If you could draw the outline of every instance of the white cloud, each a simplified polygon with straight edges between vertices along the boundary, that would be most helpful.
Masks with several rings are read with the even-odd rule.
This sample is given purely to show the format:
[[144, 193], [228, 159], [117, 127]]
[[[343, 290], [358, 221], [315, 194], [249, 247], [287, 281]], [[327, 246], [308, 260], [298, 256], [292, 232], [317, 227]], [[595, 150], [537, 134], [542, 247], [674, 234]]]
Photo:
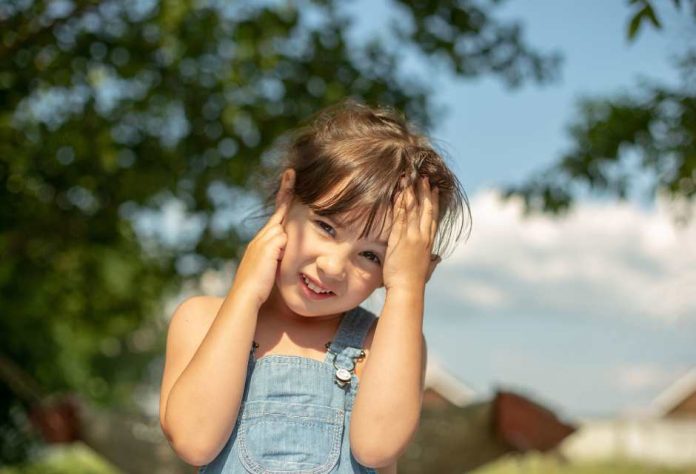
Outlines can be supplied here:
[[631, 203], [580, 203], [567, 217], [534, 216], [523, 218], [521, 202], [514, 200], [503, 202], [495, 190], [485, 190], [471, 199], [474, 226], [469, 241], [459, 246], [449, 259], [445, 260], [432, 277], [432, 292], [454, 300], [467, 310], [482, 313], [504, 310], [513, 311], [520, 309], [539, 314], [568, 314], [637, 316], [670, 322], [696, 320], [696, 224], [681, 229], [672, 224], [671, 215], [662, 202], [653, 210], [642, 209]]

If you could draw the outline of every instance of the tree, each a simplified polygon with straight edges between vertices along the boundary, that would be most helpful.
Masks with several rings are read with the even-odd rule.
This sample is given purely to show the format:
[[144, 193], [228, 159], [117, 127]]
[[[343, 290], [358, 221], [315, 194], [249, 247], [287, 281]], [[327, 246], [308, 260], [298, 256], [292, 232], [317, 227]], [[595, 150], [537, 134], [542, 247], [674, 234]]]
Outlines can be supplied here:
[[[426, 78], [405, 77], [399, 70], [403, 48], [449, 65], [451, 72], [463, 78], [492, 73], [514, 88], [528, 79], [543, 82], [553, 78], [560, 62], [557, 55], [533, 51], [522, 40], [519, 24], [501, 22], [492, 15], [498, 2], [397, 2], [402, 19], [389, 27], [391, 42], [376, 37], [357, 45], [346, 38], [355, 16], [330, 0], [267, 3], [199, 1], [38, 0], [0, 3], [0, 327], [0, 353], [34, 378], [45, 393], [77, 392], [96, 403], [135, 408], [132, 398], [148, 370], [157, 374], [163, 349], [163, 301], [187, 280], [195, 279], [206, 269], [240, 257], [245, 237], [225, 220], [239, 195], [255, 195], [258, 178], [273, 163], [272, 144], [311, 112], [347, 96], [400, 108], [427, 129], [433, 116]], [[0, 463], [20, 462], [37, 440], [21, 431], [29, 404], [4, 380], [0, 387]], [[140, 216], [158, 212], [173, 198], [184, 204], [188, 220], [201, 224], [189, 233], [173, 238], [138, 226]]]
[[[677, 63], [682, 80], [680, 86], [673, 87], [657, 84], [642, 84], [636, 94], [605, 98], [591, 98], [580, 101], [577, 119], [568, 127], [572, 142], [571, 149], [549, 168], [519, 185], [507, 186], [504, 197], [518, 196], [524, 199], [526, 212], [563, 213], [571, 207], [580, 185], [624, 199], [641, 175], [648, 176], [652, 184], [650, 190], [652, 197], [661, 192], [682, 206], [674, 208], [676, 223], [683, 223], [690, 220], [696, 188], [696, 47], [695, 36], [686, 39], [690, 44]], [[651, 23], [654, 27], [661, 28], [661, 23], [650, 0], [631, 0], [637, 9], [628, 23], [627, 36], [633, 42], [642, 23]], [[696, 23], [696, 1], [691, 0], [685, 8], [691, 8], [690, 21]], [[638, 166], [631, 166], [632, 157], [638, 157]], [[673, 4], [679, 9], [684, 2], [673, 0]]]

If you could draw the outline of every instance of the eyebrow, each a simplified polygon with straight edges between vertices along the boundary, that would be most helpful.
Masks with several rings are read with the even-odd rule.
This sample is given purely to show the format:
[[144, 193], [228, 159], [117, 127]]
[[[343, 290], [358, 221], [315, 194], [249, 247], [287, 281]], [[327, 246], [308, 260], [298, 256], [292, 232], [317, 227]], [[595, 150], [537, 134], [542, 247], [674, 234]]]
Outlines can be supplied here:
[[[340, 230], [346, 230], [346, 227], [339, 222], [327, 216], [319, 216], [315, 213], [314, 212], [315, 216], [323, 218], [327, 220]], [[387, 242], [382, 240], [378, 240], [380, 241], [370, 241], [375, 244], [383, 247], [387, 247]]]

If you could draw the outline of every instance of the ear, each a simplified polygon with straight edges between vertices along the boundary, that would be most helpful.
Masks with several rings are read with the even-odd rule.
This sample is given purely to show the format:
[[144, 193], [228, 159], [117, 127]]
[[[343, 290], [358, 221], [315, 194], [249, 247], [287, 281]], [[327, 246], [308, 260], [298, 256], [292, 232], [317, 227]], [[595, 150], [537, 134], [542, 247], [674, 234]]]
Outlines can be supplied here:
[[280, 182], [282, 185], [283, 180], [286, 176], [291, 177], [289, 176], [296, 177], [295, 170], [291, 168], [287, 168], [281, 173], [280, 178]]
[[[280, 174], [279, 189], [279, 193], [282, 189], [282, 184], [285, 178], [289, 178], [291, 177], [296, 179], [296, 171], [292, 168], [287, 168]], [[293, 185], [290, 189], [291, 196], [290, 199], [290, 207], [294, 202], [296, 197], [295, 192], [294, 179], [293, 181]]]

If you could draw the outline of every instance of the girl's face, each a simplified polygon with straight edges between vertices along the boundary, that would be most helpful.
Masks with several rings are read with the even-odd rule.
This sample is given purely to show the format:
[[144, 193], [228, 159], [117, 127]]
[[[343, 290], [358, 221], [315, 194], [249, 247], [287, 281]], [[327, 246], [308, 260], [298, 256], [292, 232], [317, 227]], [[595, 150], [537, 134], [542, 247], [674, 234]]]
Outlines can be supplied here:
[[[287, 243], [276, 277], [276, 287], [289, 310], [299, 315], [310, 317], [332, 318], [359, 305], [377, 288], [382, 285], [382, 270], [391, 223], [390, 211], [381, 234], [375, 234], [380, 229], [373, 229], [366, 239], [357, 240], [363, 223], [358, 221], [350, 228], [342, 228], [336, 220], [314, 214], [311, 209], [295, 200], [290, 208], [284, 225], [287, 236]], [[332, 292], [329, 296], [317, 295], [304, 283], [304, 275], [322, 288]], [[384, 214], [377, 214], [375, 222], [377, 228], [381, 222]]]

